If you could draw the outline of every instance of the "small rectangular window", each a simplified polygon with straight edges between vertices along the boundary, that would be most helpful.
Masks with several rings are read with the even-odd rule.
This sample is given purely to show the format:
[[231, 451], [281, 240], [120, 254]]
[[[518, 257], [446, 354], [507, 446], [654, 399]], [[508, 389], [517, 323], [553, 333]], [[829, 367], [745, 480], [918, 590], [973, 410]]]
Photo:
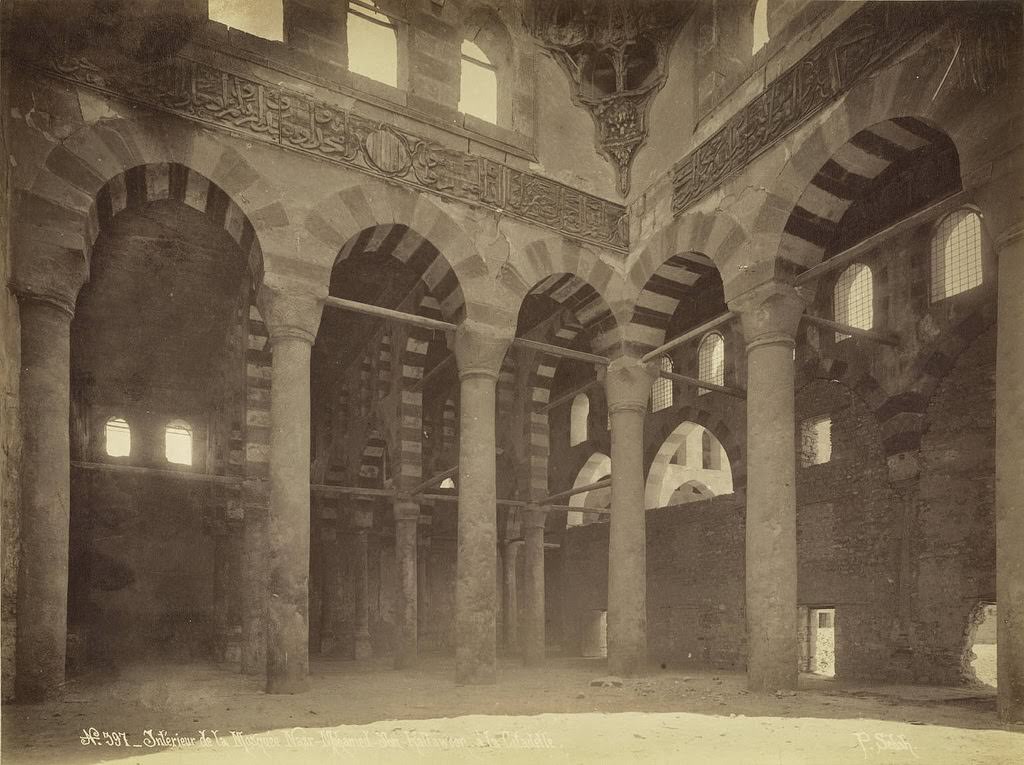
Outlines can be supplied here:
[[805, 467], [827, 463], [831, 460], [832, 452], [831, 430], [832, 422], [829, 416], [804, 419], [801, 424], [800, 441], [801, 465]]

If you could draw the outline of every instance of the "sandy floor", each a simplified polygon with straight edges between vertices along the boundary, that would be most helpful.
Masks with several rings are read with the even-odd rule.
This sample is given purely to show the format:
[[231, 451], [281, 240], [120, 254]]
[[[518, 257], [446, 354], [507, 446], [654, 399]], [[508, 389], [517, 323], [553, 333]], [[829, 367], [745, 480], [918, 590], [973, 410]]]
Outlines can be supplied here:
[[590, 681], [605, 674], [601, 660], [552, 659], [544, 669], [523, 669], [513, 661], [503, 662], [497, 686], [456, 688], [451, 680], [451, 661], [434, 657], [412, 672], [391, 671], [386, 663], [316, 662], [310, 693], [289, 697], [263, 695], [259, 680], [214, 668], [195, 666], [150, 666], [123, 673], [119, 678], [84, 678], [71, 684], [65, 701], [41, 705], [8, 705], [3, 712], [3, 763], [91, 763], [105, 761], [142, 762], [146, 765], [203, 762], [344, 762], [375, 763], [496, 761], [542, 763], [626, 762], [782, 764], [903, 763], [1006, 764], [1024, 762], [1024, 727], [999, 725], [991, 691], [910, 687], [846, 686], [807, 675], [798, 694], [762, 697], [747, 693], [740, 673], [662, 672], [615, 687], [591, 687]]

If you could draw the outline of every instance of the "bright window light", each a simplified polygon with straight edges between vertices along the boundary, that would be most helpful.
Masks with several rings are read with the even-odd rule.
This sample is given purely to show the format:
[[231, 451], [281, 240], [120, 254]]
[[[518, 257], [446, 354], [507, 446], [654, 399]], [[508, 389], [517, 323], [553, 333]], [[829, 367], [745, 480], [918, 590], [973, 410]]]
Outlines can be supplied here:
[[208, 16], [211, 20], [267, 40], [283, 41], [283, 0], [208, 0]]
[[931, 244], [931, 302], [937, 302], [978, 286], [982, 283], [981, 219], [977, 213], [969, 209], [961, 209], [945, 217], [936, 231]]
[[[724, 385], [724, 338], [718, 333], [712, 332], [703, 338], [698, 348], [698, 375], [700, 380], [718, 385]], [[697, 395], [704, 395], [710, 389], [700, 388]]]
[[397, 43], [397, 36], [394, 24], [389, 17], [382, 13], [371, 3], [362, 3], [350, 0], [347, 20], [348, 70], [390, 86], [397, 87], [398, 58]]
[[108, 456], [117, 457], [125, 457], [130, 456], [131, 448], [131, 440], [130, 425], [122, 418], [110, 418], [105, 425], [105, 451]]
[[[866, 330], [872, 329], [874, 316], [873, 303], [873, 276], [870, 268], [863, 264], [853, 264], [842, 272], [833, 290], [833, 309], [835, 321], [850, 326]], [[846, 339], [848, 335], [836, 333], [836, 341]]]
[[757, 0], [754, 11], [753, 19], [752, 42], [752, 53], [755, 54], [768, 43], [769, 39], [767, 16], [768, 4], [768, 0]]
[[[652, 412], [656, 412], [672, 407], [674, 402], [673, 389], [673, 384], [672, 380], [660, 376], [653, 384], [651, 393], [652, 399]], [[659, 360], [659, 367], [661, 371], [669, 372], [673, 372], [673, 364], [671, 359], [667, 356], [662, 356]]]
[[183, 465], [192, 465], [192, 429], [185, 423], [179, 422], [168, 424], [165, 429], [165, 455], [168, 462]]
[[590, 404], [588, 395], [581, 393], [576, 395], [572, 402], [570, 418], [570, 446], [575, 446], [588, 440], [589, 436], [588, 429], [588, 424]]
[[453, 479], [450, 477], [446, 478], [440, 483], [439, 488], [444, 489], [455, 489], [456, 485]]
[[832, 424], [831, 418], [827, 416], [804, 419], [801, 423], [801, 441], [800, 445], [801, 457], [801, 465], [805, 467], [822, 464], [831, 461], [832, 451], [832, 440], [831, 436]]
[[462, 45], [461, 76], [459, 110], [493, 124], [497, 124], [497, 81], [496, 68], [480, 48], [473, 42], [464, 39]]

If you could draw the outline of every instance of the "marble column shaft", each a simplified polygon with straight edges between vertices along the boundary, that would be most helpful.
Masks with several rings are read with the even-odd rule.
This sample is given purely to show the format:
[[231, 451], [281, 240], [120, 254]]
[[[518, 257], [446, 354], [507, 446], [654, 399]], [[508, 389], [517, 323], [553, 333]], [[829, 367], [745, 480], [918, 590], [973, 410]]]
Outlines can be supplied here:
[[415, 667], [418, 658], [417, 545], [419, 505], [407, 497], [400, 497], [395, 499], [394, 508], [396, 569], [397, 573], [396, 624], [396, 638], [394, 663], [395, 669]]
[[502, 559], [503, 579], [504, 646], [507, 653], [512, 653], [518, 650], [520, 645], [518, 583], [517, 568], [522, 544], [522, 540], [511, 540], [504, 543]]
[[799, 649], [797, 629], [797, 581], [794, 386], [794, 337], [805, 303], [795, 289], [779, 282], [759, 286], [730, 303], [730, 308], [740, 316], [747, 345], [747, 444], [746, 575], [747, 662], [748, 688], [763, 692], [797, 688]]
[[270, 508], [268, 517], [269, 569], [269, 595], [267, 613], [267, 693], [298, 693], [308, 689], [310, 510], [310, 355], [322, 309], [322, 301], [309, 291], [273, 289], [265, 286], [260, 291], [260, 307], [268, 329], [272, 351], [270, 465]]
[[523, 547], [524, 563], [524, 588], [525, 606], [523, 614], [523, 627], [521, 639], [523, 660], [526, 665], [536, 665], [542, 663], [545, 657], [545, 569], [544, 534], [546, 513], [535, 507], [528, 507], [524, 514], [523, 523], [524, 543]]
[[21, 329], [21, 371], [20, 386], [22, 431], [20, 559], [17, 602], [16, 674], [15, 691], [18, 702], [35, 702], [58, 696], [65, 681], [70, 517], [70, 452], [69, 429], [70, 386], [70, 327], [74, 306], [74, 298], [20, 294], [19, 298]]
[[373, 524], [372, 503], [363, 501], [364, 507], [355, 511], [353, 515], [353, 523], [355, 530], [353, 541], [352, 562], [355, 615], [354, 657], [357, 661], [372, 658], [372, 648], [369, 626], [368, 533]]
[[460, 381], [460, 438], [456, 592], [456, 682], [460, 684], [494, 683], [496, 668], [496, 531], [495, 392], [499, 370], [512, 336], [481, 323], [466, 319], [455, 332], [455, 349]]
[[645, 671], [647, 660], [646, 605], [646, 515], [644, 505], [643, 445], [644, 441], [644, 421], [651, 389], [657, 373], [652, 366], [630, 356], [619, 356], [610, 363], [605, 378], [608, 406], [611, 418], [611, 514], [609, 535], [608, 590], [608, 668], [612, 674], [623, 676], [637, 675]]

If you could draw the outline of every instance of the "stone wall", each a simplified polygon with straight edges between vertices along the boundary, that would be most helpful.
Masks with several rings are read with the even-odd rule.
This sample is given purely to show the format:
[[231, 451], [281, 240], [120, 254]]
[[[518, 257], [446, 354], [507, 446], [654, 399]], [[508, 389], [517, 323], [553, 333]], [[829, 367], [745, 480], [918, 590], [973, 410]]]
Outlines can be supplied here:
[[[9, 194], [10, 164], [6, 159], [10, 154], [8, 95], [8, 66], [3, 66], [0, 75], [0, 157], [5, 158], [0, 173], [0, 284], [0, 536], [3, 540], [0, 570], [0, 665], [2, 696], [5, 701], [13, 695], [16, 618], [15, 610], [18, 562], [19, 470], [20, 439], [18, 409], [18, 398], [20, 359], [20, 325], [16, 298], [8, 286], [12, 273], [12, 256], [9, 237]], [[5, 6], [3, 29], [8, 30]], [[4, 33], [1, 45], [6, 49], [7, 37]]]

